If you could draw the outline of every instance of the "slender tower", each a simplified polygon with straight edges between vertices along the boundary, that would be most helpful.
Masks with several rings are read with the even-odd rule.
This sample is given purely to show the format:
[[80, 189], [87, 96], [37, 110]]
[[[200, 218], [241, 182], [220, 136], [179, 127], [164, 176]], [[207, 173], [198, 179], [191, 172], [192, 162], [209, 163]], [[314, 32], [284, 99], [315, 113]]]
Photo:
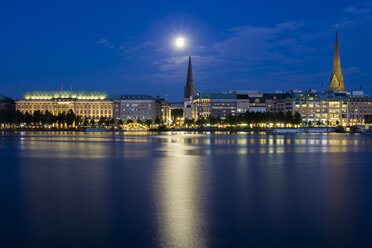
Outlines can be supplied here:
[[339, 50], [338, 37], [338, 32], [336, 28], [336, 34], [335, 51], [333, 65], [333, 69], [329, 87], [330, 90], [344, 91], [344, 81], [343, 76], [341, 71], [341, 67]]
[[191, 60], [191, 56], [189, 56], [189, 60], [188, 69], [186, 85], [184, 88], [184, 97], [185, 101], [187, 101], [192, 98], [191, 97], [195, 96], [195, 89], [193, 77], [192, 68]]

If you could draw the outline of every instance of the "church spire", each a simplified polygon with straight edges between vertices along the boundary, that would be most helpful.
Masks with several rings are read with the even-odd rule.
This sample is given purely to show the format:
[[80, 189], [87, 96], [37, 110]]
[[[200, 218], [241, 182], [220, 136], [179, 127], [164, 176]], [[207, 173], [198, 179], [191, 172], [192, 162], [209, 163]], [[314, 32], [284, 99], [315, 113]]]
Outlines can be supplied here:
[[336, 27], [336, 33], [335, 52], [334, 54], [333, 69], [330, 84], [330, 90], [333, 90], [344, 91], [344, 83], [343, 76], [341, 71], [341, 67], [339, 50], [338, 37], [338, 32]]
[[184, 88], [184, 98], [187, 99], [192, 98], [190, 97], [195, 96], [195, 89], [193, 77], [192, 68], [191, 60], [191, 56], [189, 56], [188, 70], [187, 77], [186, 86]]

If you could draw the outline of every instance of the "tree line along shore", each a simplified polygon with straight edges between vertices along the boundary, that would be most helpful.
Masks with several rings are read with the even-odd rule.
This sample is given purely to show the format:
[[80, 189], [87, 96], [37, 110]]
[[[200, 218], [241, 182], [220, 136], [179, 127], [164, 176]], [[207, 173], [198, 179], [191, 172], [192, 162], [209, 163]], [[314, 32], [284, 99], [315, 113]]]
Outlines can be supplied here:
[[205, 128], [209, 127], [213, 128], [241, 128], [239, 129], [278, 127], [294, 127], [318, 125], [326, 125], [326, 123], [303, 123], [299, 112], [293, 115], [289, 112], [285, 113], [281, 112], [277, 113], [245, 112], [247, 113], [236, 115], [230, 115], [225, 118], [213, 117], [199, 118], [198, 120], [190, 119], [185, 119], [178, 115], [172, 116], [172, 124], [167, 124], [157, 117], [155, 120], [148, 119], [144, 120], [139, 119], [135, 120], [129, 119], [125, 121], [118, 119], [113, 119], [102, 117], [99, 119], [87, 119], [75, 114], [72, 110], [54, 115], [48, 111], [42, 112], [37, 110], [32, 114], [25, 112], [0, 110], [0, 127], [8, 129], [35, 128], [73, 129], [89, 127], [95, 127], [120, 128], [131, 123], [137, 123], [150, 129], [157, 128], [163, 129], [168, 128]]

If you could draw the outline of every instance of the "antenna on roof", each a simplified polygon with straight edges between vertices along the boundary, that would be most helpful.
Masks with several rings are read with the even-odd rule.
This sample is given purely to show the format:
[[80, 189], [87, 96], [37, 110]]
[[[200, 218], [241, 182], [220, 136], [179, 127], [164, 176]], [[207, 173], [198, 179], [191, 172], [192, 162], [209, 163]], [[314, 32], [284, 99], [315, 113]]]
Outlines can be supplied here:
[[61, 83], [61, 91], [63, 91], [63, 80]]
[[70, 85], [70, 89], [72, 92], [72, 82]]

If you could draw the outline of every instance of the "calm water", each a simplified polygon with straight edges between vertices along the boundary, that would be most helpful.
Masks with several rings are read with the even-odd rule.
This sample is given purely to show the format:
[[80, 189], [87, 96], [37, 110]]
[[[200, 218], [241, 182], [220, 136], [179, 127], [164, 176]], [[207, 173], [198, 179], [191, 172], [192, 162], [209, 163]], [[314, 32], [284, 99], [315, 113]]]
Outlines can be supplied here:
[[0, 134], [0, 192], [2, 200], [0, 206], [0, 247], [372, 247], [372, 136], [340, 134], [300, 134], [282, 135], [260, 134], [193, 134], [125, 135], [70, 133], [30, 133]]

